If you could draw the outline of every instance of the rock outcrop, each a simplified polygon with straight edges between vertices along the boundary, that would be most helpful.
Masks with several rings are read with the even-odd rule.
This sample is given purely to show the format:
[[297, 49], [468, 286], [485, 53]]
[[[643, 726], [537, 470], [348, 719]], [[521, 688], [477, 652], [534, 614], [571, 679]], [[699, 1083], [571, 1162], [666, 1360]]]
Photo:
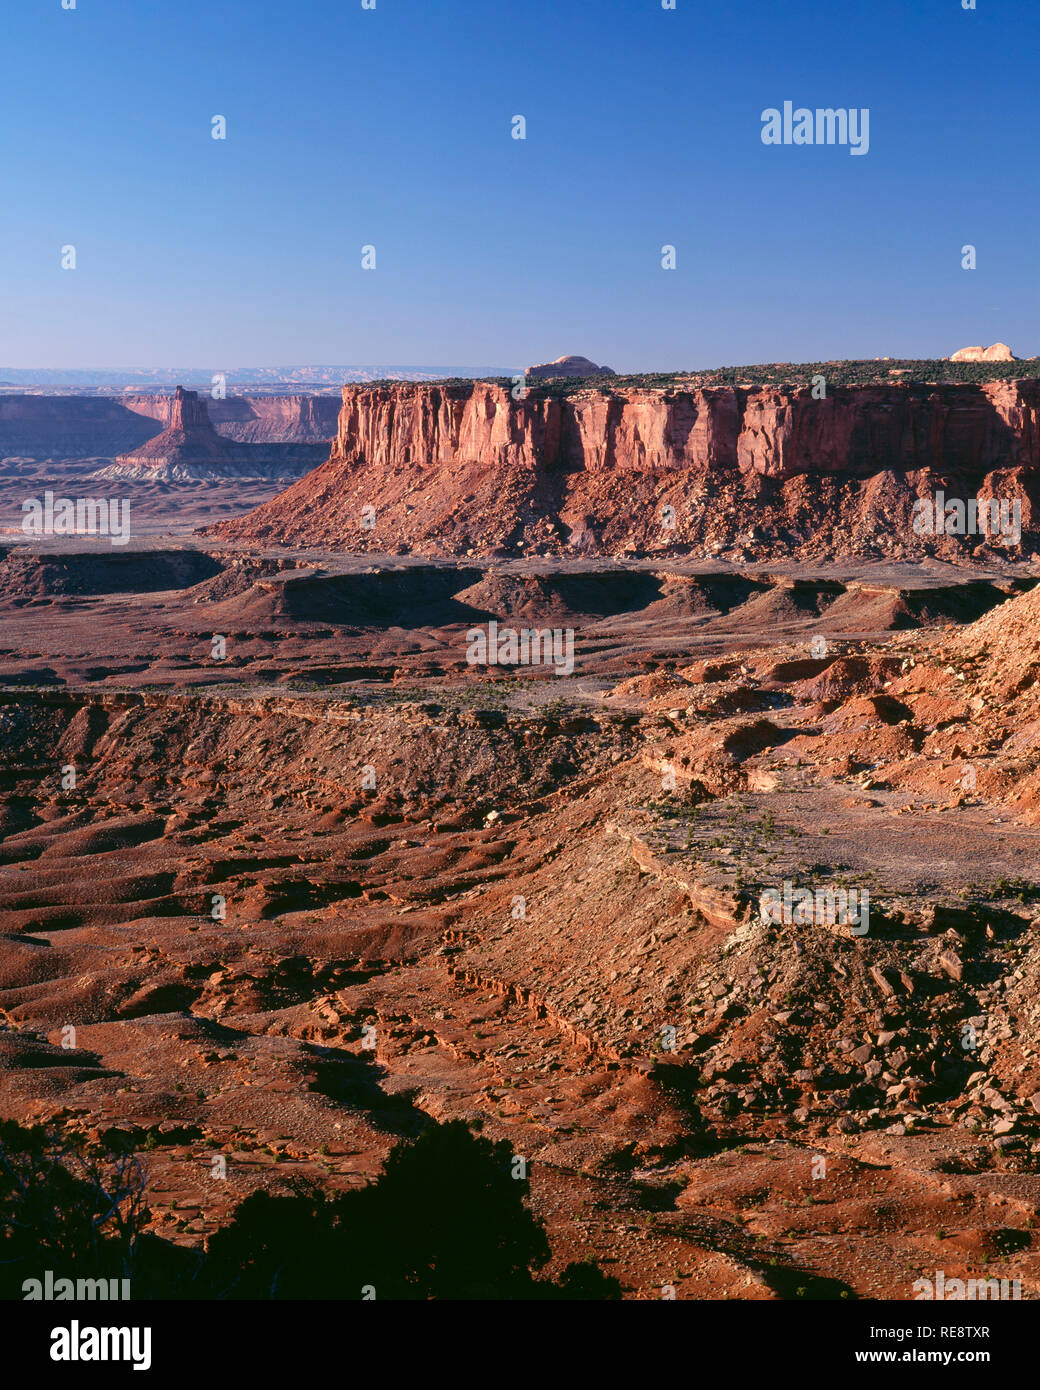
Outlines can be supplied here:
[[1016, 360], [1008, 345], [1001, 342], [997, 342], [986, 348], [977, 345], [960, 349], [951, 356], [951, 362], [1008, 362]]
[[866, 557], [962, 554], [982, 543], [978, 535], [917, 536], [912, 525], [914, 502], [942, 490], [950, 497], [1018, 498], [1027, 548], [1040, 495], [1040, 381], [1020, 381], [936, 386], [911, 383], [835, 389], [817, 401], [808, 388], [591, 389], [560, 396], [531, 391], [522, 401], [494, 382], [345, 386], [337, 436], [328, 462], [255, 511], [215, 529], [228, 537], [390, 552], [473, 553], [721, 554], [758, 559], [858, 554]]
[[246, 444], [230, 441], [217, 434], [209, 418], [206, 402], [198, 393], [178, 386], [170, 404], [167, 428], [132, 452], [118, 456], [114, 464], [97, 472], [100, 477], [160, 478], [166, 480], [191, 480], [236, 477], [277, 477], [297, 475], [317, 463], [324, 449], [318, 444]]
[[531, 379], [582, 378], [598, 376], [612, 376], [616, 374], [607, 366], [598, 366], [589, 359], [579, 355], [564, 355], [549, 363], [540, 364], [526, 368], [526, 376]]

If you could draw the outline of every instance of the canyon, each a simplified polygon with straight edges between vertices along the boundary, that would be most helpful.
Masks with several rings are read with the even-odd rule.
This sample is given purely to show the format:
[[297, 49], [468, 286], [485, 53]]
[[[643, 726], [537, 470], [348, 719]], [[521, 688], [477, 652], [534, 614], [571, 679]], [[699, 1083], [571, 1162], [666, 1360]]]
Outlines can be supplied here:
[[[371, 1181], [394, 1145], [432, 1123], [463, 1119], [531, 1165], [530, 1202], [552, 1245], [549, 1273], [594, 1258], [633, 1299], [912, 1298], [919, 1277], [1000, 1275], [1040, 1293], [1040, 1025], [1036, 1013], [1036, 826], [1040, 821], [1040, 593], [1033, 577], [885, 564], [753, 571], [712, 562], [397, 559], [172, 543], [117, 552], [53, 541], [7, 548], [0, 561], [0, 1117], [45, 1124], [87, 1143], [129, 1145], [147, 1167], [150, 1231], [184, 1252], [205, 1246], [247, 1195], [304, 1181], [336, 1193]], [[467, 633], [490, 620], [574, 629], [575, 669], [471, 665]], [[834, 924], [767, 921], [757, 903], [786, 883], [870, 891], [870, 933], [844, 935]]]
[[[217, 433], [218, 407], [185, 391], [147, 417], [118, 487], [152, 508], [125, 546], [10, 530], [0, 548], [0, 1119], [43, 1125], [65, 1141], [131, 1154], [147, 1178], [147, 1233], [184, 1257], [209, 1248], [251, 1195], [365, 1190], [399, 1146], [455, 1121], [525, 1160], [529, 1207], [548, 1238], [547, 1279], [592, 1260], [630, 1300], [912, 1300], [921, 1279], [1016, 1279], [1024, 1300], [1040, 1295], [1040, 1047], [1037, 850], [1040, 821], [1040, 593], [1030, 547], [1038, 397], [1036, 380], [842, 387], [648, 385], [554, 377], [514, 401], [510, 384], [490, 381], [345, 386], [327, 461], [276, 493], [277, 481], [162, 475], [177, 449], [249, 447]], [[910, 508], [933, 490], [1022, 496], [1023, 546], [913, 533]], [[285, 402], [264, 418], [236, 404], [241, 432], [315, 430], [328, 418]], [[503, 630], [568, 635], [568, 660], [523, 659], [496, 645]], [[870, 903], [865, 932], [826, 910], [845, 900]], [[29, 471], [9, 457], [0, 481], [14, 499]], [[72, 497], [98, 459], [65, 460]], [[801, 920], [765, 908], [799, 898], [815, 905]]]
[[24, 501], [47, 491], [74, 497], [113, 491], [113, 480], [131, 506], [136, 534], [190, 533], [195, 527], [258, 504], [327, 457], [339, 406], [333, 397], [307, 395], [199, 397], [189, 436], [184, 434], [183, 406], [175, 395], [155, 394], [118, 397], [0, 393], [0, 533], [19, 534]]
[[[176, 395], [153, 394], [102, 396], [0, 394], [0, 458], [112, 458], [135, 449], [170, 426]], [[209, 417], [216, 432], [226, 439], [247, 443], [316, 444], [330, 440], [336, 429], [338, 402], [333, 396], [231, 396], [221, 399], [207, 398]]]

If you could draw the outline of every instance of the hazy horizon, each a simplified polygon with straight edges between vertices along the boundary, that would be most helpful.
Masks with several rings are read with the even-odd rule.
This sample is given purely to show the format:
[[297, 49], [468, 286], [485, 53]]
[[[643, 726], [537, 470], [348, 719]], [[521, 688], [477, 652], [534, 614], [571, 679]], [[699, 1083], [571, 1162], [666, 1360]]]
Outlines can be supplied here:
[[[449, 364], [359, 363], [344, 365], [316, 363], [306, 364], [240, 366], [219, 368], [206, 366], [33, 367], [19, 368], [0, 366], [0, 388], [21, 385], [108, 385], [123, 377], [142, 377], [141, 385], [171, 386], [189, 384], [208, 387], [215, 373], [223, 374], [227, 385], [264, 384], [265, 379], [274, 384], [325, 385], [331, 389], [338, 380], [350, 385], [351, 376], [374, 380], [380, 372], [392, 377], [397, 373], [419, 375], [435, 380], [453, 377], [506, 377], [524, 370], [524, 366], [464, 366]], [[894, 352], [873, 358], [781, 358], [768, 362], [723, 362], [666, 368], [635, 368], [615, 375], [688, 374], [772, 365], [795, 366], [827, 362], [948, 360], [950, 353], [934, 358], [912, 358]], [[1014, 353], [1015, 361], [1037, 361], [1037, 354]]]

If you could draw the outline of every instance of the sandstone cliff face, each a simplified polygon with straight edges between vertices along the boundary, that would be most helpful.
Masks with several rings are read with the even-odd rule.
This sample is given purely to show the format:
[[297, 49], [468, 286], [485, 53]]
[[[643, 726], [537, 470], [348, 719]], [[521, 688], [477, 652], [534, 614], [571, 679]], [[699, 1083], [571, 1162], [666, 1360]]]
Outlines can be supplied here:
[[756, 472], [771, 479], [818, 472], [866, 476], [885, 470], [1040, 467], [1040, 383], [1031, 380], [978, 386], [849, 388], [836, 390], [817, 402], [808, 390], [715, 388], [671, 395], [653, 391], [590, 392], [564, 400], [534, 396], [514, 402], [506, 389], [490, 383], [445, 387], [400, 385], [344, 388], [333, 458], [349, 461], [364, 458], [370, 466], [441, 467], [464, 459], [495, 469], [517, 465], [534, 470]]
[[832, 392], [825, 400], [812, 401], [810, 393], [762, 391], [747, 394], [737, 449], [741, 469], [781, 478], [800, 473], [824, 472], [864, 477], [883, 471], [984, 469], [1039, 466], [1037, 427], [1040, 387], [1032, 380], [979, 386], [857, 388]]
[[[346, 386], [331, 457], [325, 465], [246, 518], [217, 527], [222, 534], [365, 549], [415, 549], [430, 553], [568, 548], [608, 553], [705, 551], [751, 545], [753, 554], [827, 553], [856, 547], [880, 554], [954, 553], [976, 538], [938, 536], [933, 545], [912, 534], [912, 502], [944, 485], [949, 495], [1020, 497], [1025, 530], [1030, 528], [1033, 489], [1040, 483], [1040, 382], [1025, 380], [977, 385], [899, 385], [836, 389], [816, 401], [808, 388], [717, 388], [683, 391], [596, 388], [563, 398], [535, 393], [515, 402], [508, 389], [491, 382]], [[362, 529], [363, 508], [376, 508], [376, 527]], [[665, 506], [675, 509], [674, 525], [661, 524]]]
[[229, 396], [223, 400], [209, 401], [209, 414], [215, 428], [223, 437], [245, 443], [290, 443], [301, 444], [328, 443], [336, 433], [340, 401], [334, 396], [295, 395], [291, 396]]

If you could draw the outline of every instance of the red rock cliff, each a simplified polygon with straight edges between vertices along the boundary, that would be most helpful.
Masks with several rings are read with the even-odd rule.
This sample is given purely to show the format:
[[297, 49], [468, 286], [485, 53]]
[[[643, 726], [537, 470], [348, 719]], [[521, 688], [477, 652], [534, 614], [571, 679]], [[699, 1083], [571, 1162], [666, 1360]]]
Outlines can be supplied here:
[[[911, 384], [833, 389], [820, 401], [806, 388], [668, 390], [594, 389], [563, 398], [536, 391], [515, 402], [508, 389], [491, 382], [346, 386], [330, 460], [248, 517], [219, 526], [221, 534], [366, 549], [461, 550], [571, 548], [611, 552], [718, 550], [751, 543], [753, 553], [819, 553], [846, 548], [893, 555], [949, 550], [945, 537], [923, 548], [909, 528], [912, 502], [948, 481], [959, 495], [1021, 496], [1024, 526], [1029, 522], [1032, 489], [1040, 478], [1040, 382], [1025, 380], [977, 385]], [[363, 530], [360, 517], [364, 506], [376, 508], [377, 526]], [[675, 526], [661, 527], [663, 506], [675, 507]]]
[[982, 385], [837, 388], [817, 402], [807, 389], [712, 388], [684, 393], [645, 391], [589, 392], [561, 400], [536, 395], [514, 402], [506, 389], [490, 383], [443, 387], [407, 384], [344, 387], [333, 458], [366, 460], [370, 467], [444, 466], [463, 460], [495, 468], [519, 466], [531, 469], [669, 471], [677, 469], [754, 472], [776, 479], [817, 472], [864, 476], [884, 470], [1039, 467], [1040, 382], [1032, 380]]

